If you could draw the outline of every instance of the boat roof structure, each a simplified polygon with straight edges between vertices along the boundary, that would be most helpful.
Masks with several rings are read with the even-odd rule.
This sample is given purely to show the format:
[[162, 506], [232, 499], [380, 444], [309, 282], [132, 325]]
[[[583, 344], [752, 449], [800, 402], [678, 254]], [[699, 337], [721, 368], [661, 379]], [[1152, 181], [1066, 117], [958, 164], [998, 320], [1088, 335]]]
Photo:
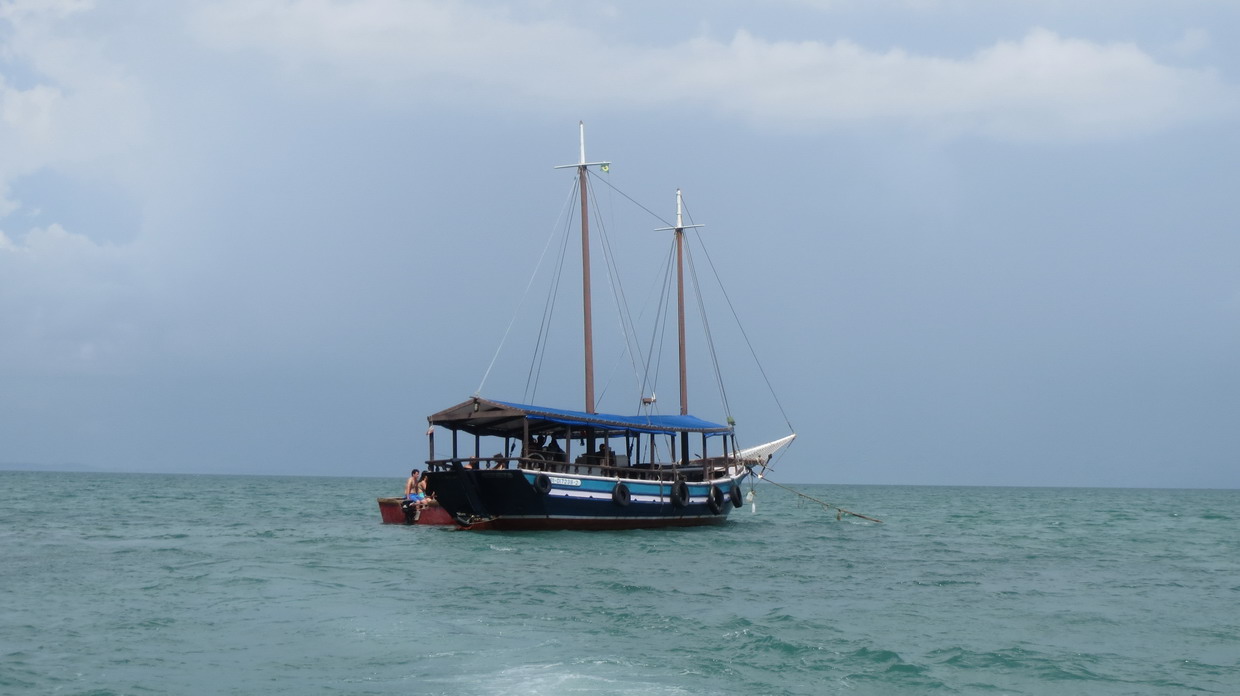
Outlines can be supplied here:
[[622, 415], [584, 412], [491, 400], [480, 397], [473, 398], [427, 417], [430, 424], [477, 435], [520, 438], [526, 434], [562, 436], [567, 425], [571, 430], [573, 437], [609, 437], [632, 433], [672, 434], [688, 432], [700, 433], [711, 436], [732, 434], [731, 426], [709, 422], [692, 415]]

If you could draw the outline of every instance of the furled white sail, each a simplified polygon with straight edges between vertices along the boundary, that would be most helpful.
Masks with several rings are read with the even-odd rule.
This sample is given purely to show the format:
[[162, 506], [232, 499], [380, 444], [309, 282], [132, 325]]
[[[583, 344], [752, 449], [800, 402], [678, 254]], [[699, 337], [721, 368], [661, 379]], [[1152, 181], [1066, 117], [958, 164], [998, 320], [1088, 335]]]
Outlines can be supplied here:
[[792, 442], [797, 435], [794, 433], [774, 441], [754, 447], [742, 450], [737, 453], [738, 458], [744, 460], [759, 459], [764, 462], [778, 450]]

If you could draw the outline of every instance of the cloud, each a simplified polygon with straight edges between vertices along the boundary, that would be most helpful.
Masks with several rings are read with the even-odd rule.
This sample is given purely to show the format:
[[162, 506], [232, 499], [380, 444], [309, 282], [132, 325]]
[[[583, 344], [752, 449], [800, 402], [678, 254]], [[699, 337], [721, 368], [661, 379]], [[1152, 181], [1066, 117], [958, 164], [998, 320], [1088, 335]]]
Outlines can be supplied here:
[[766, 42], [741, 31], [729, 45], [707, 42], [683, 51], [694, 63], [684, 76], [686, 89], [691, 83], [711, 85], [707, 95], [719, 107], [760, 122], [803, 126], [878, 122], [929, 129], [943, 133], [968, 133], [1006, 140], [1088, 139], [1144, 134], [1236, 111], [1236, 94], [1210, 72], [1163, 66], [1132, 44], [1101, 44], [1065, 38], [1044, 29], [1035, 29], [1020, 41], [1001, 41], [962, 60], [913, 55], [898, 49], [877, 54], [851, 42]]
[[551, 76], [564, 61], [564, 51], [584, 47], [588, 38], [575, 28], [552, 20], [519, 21], [504, 13], [460, 3], [376, 0], [348, 3], [289, 0], [244, 1], [208, 4], [196, 15], [200, 36], [210, 45], [223, 50], [251, 50], [274, 57], [283, 67], [312, 79], [331, 78], [371, 82], [396, 86], [408, 80], [433, 80], [441, 77], [484, 85], [498, 80], [513, 88], [512, 71], [497, 73], [495, 68], [510, 57], [512, 70], [534, 70], [536, 75]]
[[31, 230], [17, 240], [0, 231], [0, 315], [6, 316], [5, 329], [0, 332], [0, 365], [20, 370], [22, 374], [108, 372], [133, 368], [137, 361], [130, 347], [144, 343], [135, 339], [137, 316], [117, 309], [130, 304], [141, 291], [141, 283], [135, 281], [137, 260], [131, 249], [95, 243], [85, 236], [70, 232], [55, 224]]
[[21, 20], [33, 17], [51, 17], [62, 19], [71, 15], [92, 9], [94, 5], [93, 0], [8, 0], [0, 4], [0, 19], [13, 20]]
[[[52, 2], [0, 2], [0, 55], [0, 244], [0, 314], [7, 318], [0, 332], [0, 364], [25, 374], [52, 372], [109, 372], [135, 365], [132, 348], [147, 342], [135, 325], [138, 313], [133, 307], [144, 291], [139, 271], [141, 251], [133, 245], [98, 244], [91, 236], [116, 235], [115, 231], [85, 228], [70, 232], [56, 217], [67, 211], [27, 207], [20, 219], [51, 218], [46, 224], [14, 234], [17, 217], [7, 217], [24, 207], [13, 193], [15, 186], [35, 174], [54, 172], [55, 176], [105, 182], [111, 190], [133, 182], [149, 125], [148, 101], [138, 81], [120, 63], [109, 59], [106, 46], [79, 23], [91, 17], [94, 3], [78, 0]], [[72, 210], [83, 202], [74, 201], [66, 210]]]
[[1213, 42], [1209, 32], [1200, 28], [1191, 28], [1186, 30], [1180, 38], [1171, 44], [1169, 48], [1174, 54], [1186, 57], [1196, 56], [1211, 48]]
[[195, 17], [203, 40], [220, 51], [252, 51], [270, 56], [289, 74], [318, 89], [333, 81], [371, 84], [398, 97], [503, 100], [507, 107], [534, 110], [550, 105], [602, 103], [614, 108], [659, 109], [690, 104], [766, 127], [820, 130], [874, 123], [929, 130], [938, 135], [966, 134], [1016, 141], [1077, 140], [1142, 135], [1237, 113], [1238, 93], [1212, 70], [1165, 66], [1135, 44], [1070, 38], [1036, 27], [1019, 40], [1000, 40], [962, 59], [894, 50], [874, 51], [852, 41], [788, 41], [763, 38], [742, 28], [727, 42], [701, 36], [670, 47], [623, 45], [556, 18], [522, 18], [461, 3], [370, 1], [344, 3], [298, 0], [211, 4]]
[[138, 82], [121, 66], [107, 59], [98, 42], [72, 35], [62, 25], [91, 9], [92, 3], [66, 0], [46, 3], [11, 2], [0, 5], [0, 35], [3, 39], [3, 55], [11, 74], [0, 73], [0, 175], [0, 219], [21, 207], [9, 197], [13, 181], [43, 169], [78, 172], [100, 172], [113, 179], [125, 172], [148, 127], [147, 100]]

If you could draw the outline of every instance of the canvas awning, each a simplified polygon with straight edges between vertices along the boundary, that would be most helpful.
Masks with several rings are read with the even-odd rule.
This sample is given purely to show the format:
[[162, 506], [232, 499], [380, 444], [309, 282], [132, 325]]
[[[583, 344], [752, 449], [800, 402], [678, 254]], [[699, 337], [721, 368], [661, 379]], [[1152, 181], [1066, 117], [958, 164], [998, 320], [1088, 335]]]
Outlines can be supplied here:
[[625, 433], [665, 433], [670, 434], [686, 432], [702, 433], [708, 436], [731, 434], [732, 427], [706, 421], [691, 415], [624, 415], [591, 413], [484, 399], [480, 397], [473, 397], [467, 401], [429, 416], [427, 421], [432, 425], [479, 435], [523, 438], [528, 423], [528, 432], [533, 435], [540, 434], [562, 435], [567, 427], [572, 429], [572, 437], [586, 437], [589, 430], [597, 437], [621, 436]]

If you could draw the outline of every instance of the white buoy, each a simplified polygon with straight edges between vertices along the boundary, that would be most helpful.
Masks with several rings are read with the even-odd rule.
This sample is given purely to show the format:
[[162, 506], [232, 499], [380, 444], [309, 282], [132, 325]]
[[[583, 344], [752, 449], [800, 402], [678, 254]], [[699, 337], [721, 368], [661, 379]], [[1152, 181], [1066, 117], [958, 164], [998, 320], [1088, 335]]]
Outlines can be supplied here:
[[747, 500], [751, 505], [751, 512], [756, 515], [756, 505], [754, 492], [752, 488], [751, 488], [747, 495]]

